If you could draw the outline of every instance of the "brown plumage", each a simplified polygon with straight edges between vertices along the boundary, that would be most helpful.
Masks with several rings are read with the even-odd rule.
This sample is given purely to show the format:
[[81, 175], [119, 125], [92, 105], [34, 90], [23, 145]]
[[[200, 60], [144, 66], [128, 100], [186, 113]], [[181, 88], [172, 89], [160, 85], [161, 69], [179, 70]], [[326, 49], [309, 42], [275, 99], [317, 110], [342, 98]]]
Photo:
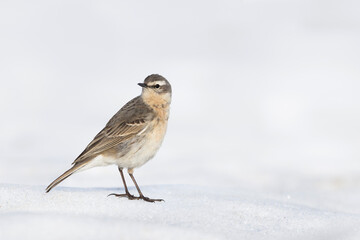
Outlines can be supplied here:
[[[143, 87], [142, 94], [127, 103], [112, 117], [106, 125], [95, 137], [75, 160], [72, 167], [55, 180], [45, 189], [47, 193], [58, 184], [77, 171], [86, 169], [97, 166], [112, 164], [117, 164], [125, 186], [126, 196], [130, 199], [143, 199], [147, 201], [154, 201], [158, 199], [150, 199], [143, 196], [132, 175], [134, 168], [142, 165], [152, 158], [155, 154], [160, 146], [166, 131], [170, 102], [171, 104], [171, 86], [166, 79], [159, 75], [155, 74], [147, 77], [144, 82], [138, 85]], [[137, 198], [128, 193], [125, 181], [122, 172], [123, 167], [127, 169], [139, 192], [141, 197]]]

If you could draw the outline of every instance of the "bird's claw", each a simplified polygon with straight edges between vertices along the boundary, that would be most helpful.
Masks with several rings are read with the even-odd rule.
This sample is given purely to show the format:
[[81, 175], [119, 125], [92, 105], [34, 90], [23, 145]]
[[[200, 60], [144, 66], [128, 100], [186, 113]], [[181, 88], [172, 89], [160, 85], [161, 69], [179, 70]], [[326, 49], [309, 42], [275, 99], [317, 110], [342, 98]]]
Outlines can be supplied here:
[[139, 199], [139, 197], [135, 197], [135, 196], [129, 193], [121, 194], [112, 193], [108, 195], [108, 197], [111, 196], [120, 197], [118, 198], [124, 197], [129, 198], [127, 199], [131, 200]]
[[112, 193], [108, 195], [108, 197], [111, 196], [120, 197], [118, 198], [123, 197], [128, 198], [130, 200], [139, 200], [141, 199], [147, 202], [160, 202], [165, 200], [161, 199], [153, 199], [143, 196], [141, 196], [137, 197], [129, 193], [120, 194]]
[[153, 199], [143, 196], [139, 198], [145, 200], [143, 201], [152, 202], [161, 202], [165, 200], [161, 199]]

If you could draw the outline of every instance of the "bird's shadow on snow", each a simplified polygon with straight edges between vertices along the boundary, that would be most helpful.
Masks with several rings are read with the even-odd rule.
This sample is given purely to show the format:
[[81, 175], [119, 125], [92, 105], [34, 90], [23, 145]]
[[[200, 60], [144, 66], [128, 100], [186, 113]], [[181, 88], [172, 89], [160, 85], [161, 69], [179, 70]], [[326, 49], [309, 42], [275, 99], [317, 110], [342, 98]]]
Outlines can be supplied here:
[[[117, 192], [121, 193], [125, 192], [125, 188], [123, 187], [112, 188], [108, 187], [58, 187], [57, 188], [52, 190], [51, 192], [61, 191], [64, 192], [112, 192]], [[182, 189], [189, 188], [189, 189], [192, 187], [185, 185], [172, 185], [168, 184], [170, 185], [147, 185], [141, 186], [141, 191], [145, 192], [146, 191], [169, 191]], [[131, 186], [127, 188], [130, 192], [134, 192], [138, 193], [136, 187], [132, 186]]]
[[[228, 189], [224, 188], [220, 189], [216, 189], [210, 186], [206, 186], [179, 184], [165, 184], [163, 185], [145, 185], [141, 186], [141, 191], [145, 196], [150, 195], [156, 195], [163, 196], [167, 198], [175, 198], [181, 195], [182, 197], [193, 198], [202, 199], [200, 198], [212, 199], [216, 199], [220, 198], [223, 200], [238, 200], [240, 196], [243, 199], [250, 196], [248, 193], [234, 192], [234, 189]], [[86, 188], [82, 187], [58, 187], [51, 192], [64, 193], [75, 193], [94, 194], [108, 195], [112, 193], [119, 194], [125, 193], [125, 189], [122, 187], [118, 188], [104, 187], [90, 187]], [[133, 185], [132, 187], [128, 187], [128, 189], [131, 194], [138, 195], [137, 189]]]

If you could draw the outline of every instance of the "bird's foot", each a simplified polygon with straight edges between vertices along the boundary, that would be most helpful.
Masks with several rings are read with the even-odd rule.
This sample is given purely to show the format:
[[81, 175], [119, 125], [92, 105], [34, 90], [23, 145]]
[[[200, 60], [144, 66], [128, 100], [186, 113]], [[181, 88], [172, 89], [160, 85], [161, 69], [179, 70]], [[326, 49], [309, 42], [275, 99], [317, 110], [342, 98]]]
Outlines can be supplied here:
[[108, 197], [111, 196], [120, 197], [118, 198], [123, 197], [128, 198], [130, 200], [135, 200], [140, 199], [140, 197], [136, 197], [133, 195], [129, 193], [120, 194], [112, 193], [108, 195]]
[[129, 193], [120, 194], [112, 193], [107, 196], [109, 196], [122, 197], [128, 198], [130, 200], [139, 200], [141, 199], [147, 202], [160, 202], [165, 200], [162, 199], [153, 199], [143, 196], [141, 196], [137, 197]]
[[141, 199], [147, 202], [160, 202], [165, 200], [162, 199], [152, 199], [144, 196], [140, 196], [139, 199]]

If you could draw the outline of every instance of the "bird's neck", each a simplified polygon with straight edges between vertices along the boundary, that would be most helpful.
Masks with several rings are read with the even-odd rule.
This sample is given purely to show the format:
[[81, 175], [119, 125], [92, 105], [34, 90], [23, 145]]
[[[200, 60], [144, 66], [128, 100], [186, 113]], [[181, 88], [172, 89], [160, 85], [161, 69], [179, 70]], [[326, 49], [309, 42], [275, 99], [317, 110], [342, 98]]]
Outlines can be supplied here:
[[158, 95], [152, 94], [142, 94], [141, 96], [145, 104], [146, 104], [156, 112], [159, 119], [163, 120], [167, 120], [169, 116], [169, 112], [171, 100], [171, 95], [170, 98], [168, 96], [162, 97]]
[[141, 96], [144, 102], [145, 103], [151, 107], [154, 108], [169, 108], [171, 101], [171, 95], [169, 94], [160, 95], [151, 93], [143, 93]]

